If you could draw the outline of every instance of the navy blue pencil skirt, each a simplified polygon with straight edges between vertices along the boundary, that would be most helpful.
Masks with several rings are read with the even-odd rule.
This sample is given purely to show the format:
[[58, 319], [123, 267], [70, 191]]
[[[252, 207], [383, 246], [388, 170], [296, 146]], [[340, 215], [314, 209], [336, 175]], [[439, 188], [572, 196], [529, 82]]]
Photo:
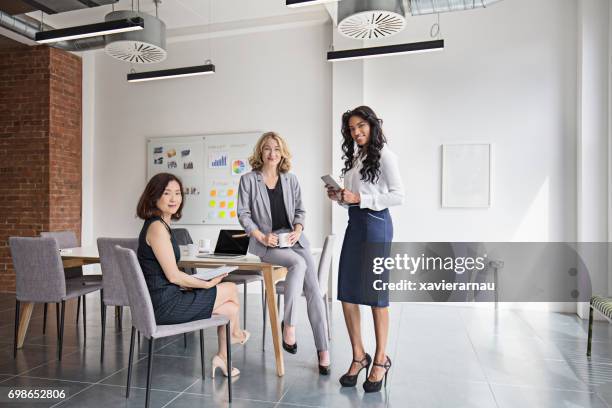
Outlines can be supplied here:
[[338, 300], [349, 303], [381, 307], [389, 307], [389, 294], [387, 290], [375, 290], [373, 286], [375, 280], [381, 280], [386, 283], [389, 279], [387, 270], [380, 275], [372, 273], [373, 261], [374, 257], [388, 257], [390, 252], [391, 244], [393, 237], [393, 223], [388, 209], [377, 211], [369, 209], [362, 209], [356, 205], [349, 207], [349, 219], [345, 234], [340, 257], [338, 284]]

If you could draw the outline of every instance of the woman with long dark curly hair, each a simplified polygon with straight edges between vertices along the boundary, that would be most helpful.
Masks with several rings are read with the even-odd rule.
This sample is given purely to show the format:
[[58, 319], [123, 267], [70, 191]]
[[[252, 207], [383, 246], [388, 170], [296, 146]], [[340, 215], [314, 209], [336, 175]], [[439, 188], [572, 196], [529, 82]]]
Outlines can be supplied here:
[[[341, 251], [338, 281], [338, 298], [342, 303], [344, 315], [353, 351], [353, 360], [347, 373], [340, 378], [341, 386], [355, 386], [360, 372], [365, 367], [367, 379], [362, 386], [366, 392], [379, 392], [392, 362], [386, 354], [389, 320], [388, 308], [389, 304], [388, 290], [376, 291], [371, 283], [375, 280], [388, 281], [388, 271], [376, 276], [372, 272], [372, 258], [388, 256], [393, 235], [393, 226], [388, 207], [402, 204], [404, 195], [397, 157], [389, 148], [382, 129], [382, 120], [378, 118], [372, 109], [366, 106], [360, 106], [343, 114], [342, 121], [344, 176], [344, 188], [338, 191], [328, 185], [328, 197], [349, 209], [349, 220]], [[375, 328], [376, 346], [372, 370], [367, 374], [372, 361], [371, 356], [365, 352], [361, 335], [359, 304], [371, 306]]]

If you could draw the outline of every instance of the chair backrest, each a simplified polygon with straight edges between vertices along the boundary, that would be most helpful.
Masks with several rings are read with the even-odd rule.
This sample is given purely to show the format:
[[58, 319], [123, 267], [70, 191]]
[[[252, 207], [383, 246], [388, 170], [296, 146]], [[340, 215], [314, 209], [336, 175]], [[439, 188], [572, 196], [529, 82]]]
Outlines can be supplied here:
[[129, 306], [129, 301], [122, 274], [117, 261], [114, 249], [115, 245], [131, 249], [136, 252], [138, 248], [138, 238], [98, 238], [97, 243], [102, 273], [103, 293], [103, 301], [105, 305], [116, 306]]
[[[73, 231], [55, 231], [53, 232], [41, 232], [40, 237], [49, 237], [54, 238], [57, 242], [60, 249], [79, 247], [76, 235]], [[69, 279], [78, 277], [83, 276], [83, 272], [82, 267], [78, 266], [76, 267], [66, 268], [64, 271], [65, 278]]]
[[149, 338], [156, 332], [157, 326], [155, 320], [152, 302], [150, 296], [144, 277], [135, 252], [131, 249], [115, 246], [115, 257], [121, 270], [129, 301], [132, 321], [133, 326], [146, 337]]
[[333, 250], [333, 246], [335, 241], [335, 235], [331, 234], [326, 237], [324, 243], [318, 266], [318, 280], [320, 288], [322, 295], [327, 294], [328, 290], [328, 284], [329, 274], [331, 267]]
[[52, 232], [41, 232], [40, 237], [50, 237], [56, 239], [57, 242], [60, 249], [71, 248], [78, 247], [79, 246], [76, 234], [72, 231], [56, 231]]
[[9, 244], [16, 276], [16, 298], [20, 301], [48, 303], [61, 301], [66, 295], [66, 288], [64, 271], [57, 241], [53, 238], [21, 237], [9, 237]]
[[[176, 240], [179, 245], [184, 245], [193, 244], [193, 241], [188, 230], [185, 228], [172, 228], [172, 233]], [[186, 274], [193, 274], [196, 272], [194, 268], [182, 268]]]

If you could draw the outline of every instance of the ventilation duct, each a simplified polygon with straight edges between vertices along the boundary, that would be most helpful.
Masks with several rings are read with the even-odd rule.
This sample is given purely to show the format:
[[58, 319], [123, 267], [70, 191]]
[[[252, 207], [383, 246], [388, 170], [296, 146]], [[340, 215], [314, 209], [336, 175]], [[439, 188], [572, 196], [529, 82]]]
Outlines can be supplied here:
[[410, 12], [413, 16], [428, 14], [449, 12], [467, 10], [478, 8], [483, 8], [502, 0], [408, 0]]
[[167, 56], [166, 47], [166, 32], [165, 23], [159, 19], [146, 13], [128, 10], [113, 11], [105, 16], [105, 21], [107, 21], [140, 17], [144, 20], [144, 29], [142, 30], [106, 35], [105, 38], [106, 43], [105, 50], [107, 54], [120, 60], [132, 63], [157, 63], [165, 60]]
[[371, 39], [389, 37], [399, 32], [404, 29], [406, 22], [403, 4], [403, 0], [343, 0], [338, 2], [338, 29], [341, 34], [349, 38], [356, 39]]

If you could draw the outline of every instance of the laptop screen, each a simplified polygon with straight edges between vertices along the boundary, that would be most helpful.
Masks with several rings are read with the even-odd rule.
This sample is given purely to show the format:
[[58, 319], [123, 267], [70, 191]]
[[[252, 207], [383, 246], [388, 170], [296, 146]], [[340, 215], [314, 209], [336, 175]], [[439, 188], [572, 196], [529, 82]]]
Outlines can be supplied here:
[[244, 230], [220, 230], [215, 249], [215, 254], [219, 253], [237, 255], [246, 255], [247, 253], [249, 243], [249, 239]]

